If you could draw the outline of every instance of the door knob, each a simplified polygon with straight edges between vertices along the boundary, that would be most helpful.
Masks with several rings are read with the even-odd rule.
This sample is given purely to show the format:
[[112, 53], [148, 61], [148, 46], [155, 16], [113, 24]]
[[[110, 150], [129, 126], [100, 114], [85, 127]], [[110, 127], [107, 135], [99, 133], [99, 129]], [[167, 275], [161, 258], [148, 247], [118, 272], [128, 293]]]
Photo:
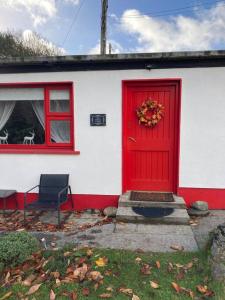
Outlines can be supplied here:
[[130, 137], [127, 138], [131, 140], [131, 141], [136, 142], [136, 139], [135, 138], [130, 136]]

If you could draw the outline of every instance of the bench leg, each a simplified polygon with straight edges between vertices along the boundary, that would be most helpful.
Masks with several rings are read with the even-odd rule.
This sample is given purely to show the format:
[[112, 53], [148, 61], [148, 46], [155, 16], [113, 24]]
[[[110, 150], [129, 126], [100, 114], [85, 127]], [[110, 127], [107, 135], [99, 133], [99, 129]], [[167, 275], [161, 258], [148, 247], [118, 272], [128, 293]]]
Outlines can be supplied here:
[[60, 227], [60, 220], [61, 222], [60, 217], [60, 207], [58, 207], [58, 227]]
[[3, 216], [5, 216], [6, 204], [6, 198], [4, 196], [3, 201]]
[[24, 206], [24, 226], [26, 223], [26, 211]]

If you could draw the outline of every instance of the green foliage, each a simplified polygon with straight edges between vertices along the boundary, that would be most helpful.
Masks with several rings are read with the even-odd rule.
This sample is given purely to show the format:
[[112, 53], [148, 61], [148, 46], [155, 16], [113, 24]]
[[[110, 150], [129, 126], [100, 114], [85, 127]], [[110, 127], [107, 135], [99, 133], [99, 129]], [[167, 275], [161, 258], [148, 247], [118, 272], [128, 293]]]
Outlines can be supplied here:
[[4, 264], [5, 267], [11, 266], [15, 266], [24, 262], [32, 253], [36, 252], [39, 248], [39, 244], [36, 238], [35, 238], [26, 232], [14, 232], [16, 233], [11, 233], [4, 236], [0, 238], [0, 264]]
[[47, 272], [48, 269], [50, 272], [59, 272], [63, 277], [66, 273], [66, 271], [68, 264], [68, 258], [64, 257], [62, 252], [60, 251], [56, 251], [53, 256], [49, 259], [48, 263], [46, 264], [44, 268]]
[[44, 56], [61, 55], [63, 54], [62, 50], [58, 48], [46, 40], [42, 38], [36, 33], [30, 33], [25, 39], [22, 34], [7, 32], [0, 32], [0, 58], [13, 57], [21, 57], [40, 56]]

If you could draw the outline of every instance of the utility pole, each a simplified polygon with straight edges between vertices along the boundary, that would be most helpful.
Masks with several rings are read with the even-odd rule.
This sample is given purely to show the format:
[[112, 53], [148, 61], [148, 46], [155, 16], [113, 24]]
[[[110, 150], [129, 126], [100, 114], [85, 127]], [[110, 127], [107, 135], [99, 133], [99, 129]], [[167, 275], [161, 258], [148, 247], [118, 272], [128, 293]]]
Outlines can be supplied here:
[[105, 55], [106, 53], [106, 39], [107, 23], [107, 16], [108, 4], [108, 0], [101, 0], [102, 2], [102, 7], [101, 24], [101, 47], [100, 51], [101, 55]]

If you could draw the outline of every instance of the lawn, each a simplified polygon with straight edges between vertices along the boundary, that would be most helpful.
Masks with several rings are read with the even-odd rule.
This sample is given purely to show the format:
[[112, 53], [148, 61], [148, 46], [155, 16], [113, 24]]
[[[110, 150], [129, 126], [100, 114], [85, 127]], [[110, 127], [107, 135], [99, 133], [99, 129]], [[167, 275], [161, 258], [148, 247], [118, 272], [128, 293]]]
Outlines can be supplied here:
[[104, 250], [84, 248], [79, 250], [72, 246], [68, 246], [62, 250], [48, 251], [41, 251], [32, 255], [29, 259], [19, 266], [13, 268], [3, 269], [1, 273], [1, 279], [0, 300], [7, 299], [54, 300], [55, 299], [124, 299], [143, 300], [154, 299], [158, 300], [195, 299], [215, 299], [220, 300], [225, 299], [225, 289], [224, 285], [212, 281], [206, 252], [190, 253], [178, 252], [174, 253], [158, 254], [126, 251], [120, 250]]

